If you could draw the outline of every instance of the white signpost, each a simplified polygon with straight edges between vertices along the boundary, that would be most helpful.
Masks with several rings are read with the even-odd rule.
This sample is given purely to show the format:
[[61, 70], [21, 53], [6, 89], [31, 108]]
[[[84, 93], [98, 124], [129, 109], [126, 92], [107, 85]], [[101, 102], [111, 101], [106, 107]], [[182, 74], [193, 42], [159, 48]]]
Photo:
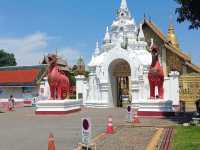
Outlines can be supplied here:
[[128, 121], [130, 124], [133, 120], [133, 112], [131, 107], [130, 104], [127, 108], [128, 118], [127, 116], [128, 119]]
[[82, 144], [89, 145], [90, 145], [91, 139], [91, 122], [89, 118], [82, 118]]

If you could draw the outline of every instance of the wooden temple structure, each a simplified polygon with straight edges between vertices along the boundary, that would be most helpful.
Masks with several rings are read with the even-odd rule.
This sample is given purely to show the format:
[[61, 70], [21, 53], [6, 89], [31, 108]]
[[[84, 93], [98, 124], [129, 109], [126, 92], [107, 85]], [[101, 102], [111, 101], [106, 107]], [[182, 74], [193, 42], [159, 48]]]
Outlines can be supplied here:
[[200, 99], [200, 68], [199, 66], [192, 63], [192, 60], [190, 56], [183, 52], [183, 51], [180, 47], [176, 37], [175, 32], [172, 21], [170, 21], [167, 35], [166, 35], [156, 26], [152, 20], [147, 20], [149, 19], [145, 18], [144, 19], [142, 27], [144, 32], [146, 42], [147, 42], [149, 46], [152, 41], [161, 48], [160, 51], [160, 61], [162, 64], [164, 71], [165, 76], [167, 76], [168, 75], [170, 71], [175, 70], [179, 72], [180, 73], [179, 84], [180, 88], [179, 89], [180, 97], [181, 111], [195, 111], [196, 109], [195, 102]]

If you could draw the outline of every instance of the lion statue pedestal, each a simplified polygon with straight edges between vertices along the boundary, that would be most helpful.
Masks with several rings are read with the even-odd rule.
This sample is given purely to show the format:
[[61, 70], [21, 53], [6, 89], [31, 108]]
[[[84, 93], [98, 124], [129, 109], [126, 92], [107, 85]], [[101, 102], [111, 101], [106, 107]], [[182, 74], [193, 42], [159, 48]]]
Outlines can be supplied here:
[[50, 95], [49, 99], [45, 100], [41, 100], [36, 103], [36, 109], [35, 114], [38, 115], [61, 115], [77, 111], [81, 110], [81, 101], [79, 100], [68, 99], [69, 97], [70, 82], [68, 76], [63, 72], [62, 72], [57, 64], [57, 56], [53, 54], [49, 54], [47, 57], [47, 65], [48, 77], [48, 81], [50, 89]]
[[[149, 69], [146, 77], [146, 81], [148, 81], [147, 90], [143, 93], [140, 95], [144, 95], [145, 92], [148, 93], [148, 97], [139, 97], [138, 99], [134, 99], [132, 103], [133, 110], [135, 108], [139, 109], [138, 110], [138, 115], [141, 116], [149, 116], [164, 117], [173, 116], [178, 110], [180, 105], [179, 98], [179, 81], [178, 76], [179, 78], [179, 73], [176, 71], [171, 71], [168, 76], [164, 76], [164, 73], [163, 68], [160, 62], [159, 61], [159, 48], [156, 46], [151, 47], [152, 61], [149, 67]], [[145, 86], [141, 86], [141, 89], [146, 87]]]
[[37, 108], [35, 112], [36, 115], [62, 115], [78, 111], [82, 110], [81, 109], [81, 101], [73, 100], [46, 100], [42, 101], [38, 101], [36, 105]]

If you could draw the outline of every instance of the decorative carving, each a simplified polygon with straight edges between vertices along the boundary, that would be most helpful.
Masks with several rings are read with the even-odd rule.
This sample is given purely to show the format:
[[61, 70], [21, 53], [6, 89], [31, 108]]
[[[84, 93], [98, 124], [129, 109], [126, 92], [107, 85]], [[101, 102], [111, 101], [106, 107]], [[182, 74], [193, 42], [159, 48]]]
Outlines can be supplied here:
[[193, 75], [189, 74], [187, 75], [183, 75], [181, 76], [179, 81], [180, 91], [180, 100], [185, 102], [185, 106], [187, 110], [195, 111], [196, 107], [195, 109], [195, 101], [199, 100], [200, 98], [200, 76], [198, 75]]
[[128, 62], [120, 61], [117, 63], [118, 64], [114, 66], [112, 75], [115, 76], [130, 76], [131, 74], [130, 68], [129, 64], [126, 63]]

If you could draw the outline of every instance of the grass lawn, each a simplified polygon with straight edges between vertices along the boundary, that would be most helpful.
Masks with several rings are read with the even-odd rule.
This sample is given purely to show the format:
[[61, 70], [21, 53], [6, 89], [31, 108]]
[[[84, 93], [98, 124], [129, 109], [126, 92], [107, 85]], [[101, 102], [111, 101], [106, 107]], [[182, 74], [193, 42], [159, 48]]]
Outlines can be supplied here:
[[172, 145], [172, 149], [175, 150], [200, 150], [200, 127], [195, 127], [191, 126], [193, 127], [177, 127], [176, 130], [175, 136], [174, 136]]

